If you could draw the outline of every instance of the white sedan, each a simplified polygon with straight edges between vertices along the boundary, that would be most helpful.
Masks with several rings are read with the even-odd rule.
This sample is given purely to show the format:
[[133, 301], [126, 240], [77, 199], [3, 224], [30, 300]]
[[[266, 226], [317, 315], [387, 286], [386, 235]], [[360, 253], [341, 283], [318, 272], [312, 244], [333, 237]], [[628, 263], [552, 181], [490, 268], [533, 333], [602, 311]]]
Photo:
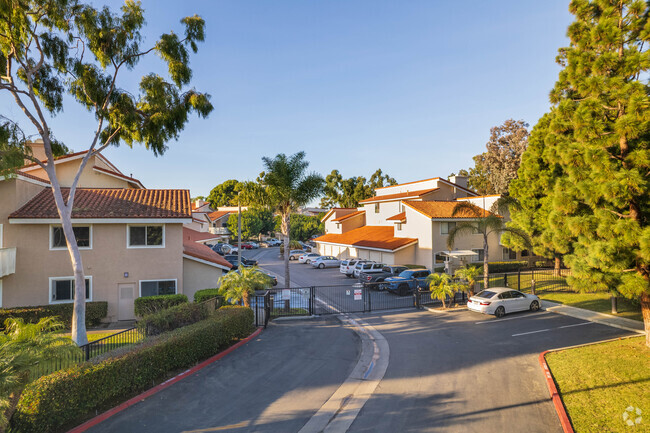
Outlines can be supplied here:
[[299, 263], [303, 263], [312, 264], [310, 263], [321, 255], [317, 253], [307, 253], [302, 255], [298, 258]]
[[541, 301], [537, 296], [520, 292], [506, 287], [497, 287], [484, 290], [471, 297], [467, 303], [468, 309], [485, 314], [493, 314], [498, 318], [502, 317], [506, 314], [518, 311], [536, 311], [540, 309]]

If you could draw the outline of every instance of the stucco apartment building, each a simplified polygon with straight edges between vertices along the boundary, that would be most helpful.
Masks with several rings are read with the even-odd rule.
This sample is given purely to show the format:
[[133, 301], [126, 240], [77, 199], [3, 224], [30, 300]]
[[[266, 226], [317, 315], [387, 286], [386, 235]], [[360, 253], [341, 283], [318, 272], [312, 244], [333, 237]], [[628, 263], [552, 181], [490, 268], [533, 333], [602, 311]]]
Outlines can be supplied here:
[[[86, 289], [87, 301], [108, 301], [108, 321], [134, 319], [133, 302], [136, 297], [162, 294], [185, 293], [191, 301], [196, 290], [216, 287], [218, 278], [231, 268], [230, 264], [204, 244], [205, 240], [215, 236], [183, 226], [192, 224], [190, 195], [187, 189], [145, 189], [140, 181], [121, 172], [100, 153], [91, 157], [80, 178], [72, 218], [87, 280]], [[72, 302], [74, 286], [73, 273], [50, 185], [44, 170], [34, 163], [20, 169], [14, 178], [0, 178], [0, 308]], [[66, 198], [74, 176], [85, 153], [81, 152], [57, 158], [55, 162], [56, 172]], [[44, 157], [42, 149], [37, 142], [32, 147], [35, 156]]]
[[[376, 196], [362, 201], [359, 208], [332, 208], [322, 220], [325, 224], [325, 235], [315, 239], [320, 254], [346, 258], [356, 257], [388, 264], [414, 264], [433, 269], [443, 266], [447, 256], [443, 252], [448, 251], [447, 242], [448, 234], [457, 222], [471, 220], [471, 215], [452, 215], [455, 205], [460, 201], [468, 200], [487, 212], [499, 196], [480, 196], [467, 187], [467, 177], [453, 176], [446, 180], [439, 177], [376, 189]], [[475, 254], [451, 258], [451, 268], [459, 267], [462, 262], [483, 262], [483, 237], [480, 233], [458, 237], [453, 250], [471, 251]], [[493, 234], [489, 238], [490, 261], [510, 260], [517, 257], [515, 253], [499, 244], [499, 235]]]

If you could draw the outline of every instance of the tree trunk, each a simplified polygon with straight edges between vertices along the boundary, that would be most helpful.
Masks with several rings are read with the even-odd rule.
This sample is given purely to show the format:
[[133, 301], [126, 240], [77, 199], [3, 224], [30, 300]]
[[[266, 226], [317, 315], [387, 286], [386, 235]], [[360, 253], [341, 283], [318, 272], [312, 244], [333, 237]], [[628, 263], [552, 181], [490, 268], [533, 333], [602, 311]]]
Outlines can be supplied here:
[[244, 291], [242, 295], [242, 300], [245, 308], [246, 307], [250, 307], [250, 296], [248, 290]]
[[484, 236], [484, 262], [483, 266], [484, 290], [488, 289], [489, 283], [489, 255], [488, 238], [487, 234], [485, 235]]
[[285, 284], [286, 288], [290, 288], [290, 269], [289, 265], [290, 241], [290, 211], [288, 211], [282, 215], [282, 221], [281, 228], [284, 238], [284, 256], [285, 278]]
[[556, 278], [557, 277], [561, 275], [561, 260], [559, 256], [556, 256], [554, 259], [554, 270], [553, 274]]
[[644, 322], [644, 328], [646, 335], [646, 346], [650, 348], [650, 293], [647, 291], [641, 294], [640, 299], [643, 320]]

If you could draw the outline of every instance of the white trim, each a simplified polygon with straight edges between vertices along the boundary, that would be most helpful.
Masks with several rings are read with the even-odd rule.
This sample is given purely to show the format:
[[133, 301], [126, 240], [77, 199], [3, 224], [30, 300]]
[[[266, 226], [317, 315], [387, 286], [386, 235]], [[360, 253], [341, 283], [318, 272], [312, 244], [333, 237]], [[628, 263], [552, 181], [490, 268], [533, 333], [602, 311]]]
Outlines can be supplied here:
[[107, 165], [113, 168], [115, 172], [116, 172], [123, 175], [123, 173], [113, 164], [102, 154], [101, 153], [97, 153], [96, 155], [95, 153], [95, 157], [100, 159], [101, 160]]
[[[48, 245], [50, 251], [67, 251], [67, 247], [53, 247], [53, 227], [62, 227], [62, 224], [50, 224], [48, 229], [49, 233], [49, 241]], [[85, 225], [73, 224], [73, 229], [76, 225], [76, 227], [89, 227], [89, 247], [78, 247], [79, 250], [92, 250], [93, 246], [93, 225], [89, 224]]]
[[[126, 224], [126, 249], [144, 249], [165, 248], [166, 240], [166, 225], [158, 223], [159, 224]], [[130, 244], [130, 227], [143, 227], [154, 226], [162, 226], [162, 245], [139, 245], [135, 246]], [[146, 229], [145, 231], [145, 242], [146, 240]]]
[[156, 279], [140, 280], [138, 282], [139, 296], [137, 297], [142, 297], [141, 292], [141, 286], [142, 282], [149, 282], [170, 281], [174, 281], [175, 283], [175, 293], [173, 294], [178, 294], [178, 280], [175, 278], [158, 278], [160, 279]]
[[408, 247], [416, 244], [419, 240], [414, 240], [414, 241], [393, 250], [362, 246], [351, 244], [343, 244], [330, 242], [318, 241], [314, 241], [315, 243], [347, 247], [353, 247], [353, 248], [369, 250], [394, 253]]
[[23, 176], [19, 173], [16, 173], [16, 177], [13, 177], [9, 178], [6, 176], [0, 176], [0, 182], [6, 180], [13, 180], [17, 179], [31, 183], [41, 186], [47, 187], [51, 187], [51, 184], [46, 182], [47, 181], [39, 181], [35, 179], [29, 177]]
[[229, 271], [232, 269], [222, 265], [202, 259], [198, 258], [184, 254], [181, 256], [185, 259], [186, 259], [194, 261], [207, 265], [218, 268], [224, 270]]
[[[149, 224], [171, 224], [175, 223], [182, 224], [191, 222], [191, 218], [74, 218], [70, 221], [74, 224], [140, 224], [144, 225]], [[58, 218], [9, 218], [9, 224], [60, 224], [61, 220]]]
[[[57, 159], [54, 159], [54, 163], [55, 165], [66, 162], [72, 161], [83, 158], [87, 153], [87, 151], [84, 151], [84, 152], [78, 155], [67, 157], [61, 157]], [[24, 167], [19, 170], [23, 171], [32, 171], [38, 169], [42, 169], [41, 165], [36, 164], [36, 165], [29, 167]]]
[[[48, 280], [49, 287], [48, 292], [49, 304], [55, 304], [70, 303], [74, 302], [74, 297], [70, 300], [52, 300], [53, 294], [53, 287], [52, 282], [55, 281], [71, 280], [74, 281], [76, 277], [72, 276], [63, 276], [59, 277], [49, 277]], [[93, 285], [92, 276], [86, 275], [85, 278], [89, 280], [89, 298], [86, 299], [85, 302], [92, 302], [93, 296]]]

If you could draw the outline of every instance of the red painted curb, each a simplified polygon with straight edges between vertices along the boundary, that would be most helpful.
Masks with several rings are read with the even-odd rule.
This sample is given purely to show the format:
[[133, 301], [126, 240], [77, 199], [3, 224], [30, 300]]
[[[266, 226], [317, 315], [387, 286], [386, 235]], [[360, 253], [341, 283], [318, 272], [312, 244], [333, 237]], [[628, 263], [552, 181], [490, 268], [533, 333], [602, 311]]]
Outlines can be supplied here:
[[193, 367], [144, 392], [113, 408], [68, 431], [68, 433], [81, 433], [135, 404], [159, 392], [184, 378], [193, 374], [225, 356], [239, 347], [245, 344], [257, 336], [262, 332], [262, 328], [259, 328], [249, 336], [223, 351], [213, 356]]
[[545, 355], [551, 351], [545, 351], [539, 354], [539, 362], [543, 370], [554, 406], [564, 432], [565, 433], [574, 433], [574, 431], [558, 392], [550, 370], [545, 359]]

